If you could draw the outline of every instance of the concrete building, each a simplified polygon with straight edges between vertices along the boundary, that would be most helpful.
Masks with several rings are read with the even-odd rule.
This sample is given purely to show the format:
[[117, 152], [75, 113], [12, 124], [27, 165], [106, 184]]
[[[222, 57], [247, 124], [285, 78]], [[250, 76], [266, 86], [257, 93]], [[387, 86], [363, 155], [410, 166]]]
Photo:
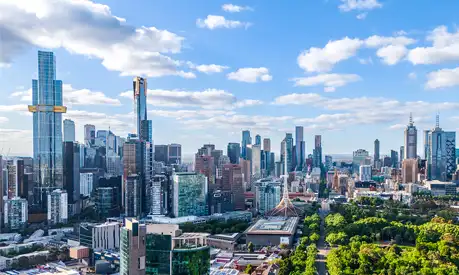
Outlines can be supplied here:
[[68, 197], [69, 211], [69, 215], [72, 216], [80, 213], [81, 209], [80, 200], [80, 155], [79, 157], [80, 149], [79, 144], [72, 141], [68, 141], [63, 143], [64, 148], [63, 150], [64, 154], [63, 171], [63, 188], [66, 192]]
[[87, 146], [91, 146], [95, 144], [96, 132], [95, 126], [93, 125], [87, 124], [85, 125], [84, 126], [84, 144]]
[[271, 152], [271, 140], [268, 138], [264, 138], [263, 141], [263, 150], [266, 152]]
[[361, 165], [359, 169], [359, 180], [362, 181], [370, 181], [372, 178], [372, 166], [370, 165]]
[[8, 230], [12, 231], [24, 229], [27, 225], [28, 221], [28, 204], [27, 200], [19, 197], [13, 197], [15, 198], [8, 199], [4, 201], [4, 225]]
[[262, 215], [270, 211], [275, 208], [278, 204], [281, 198], [281, 183], [279, 182], [273, 181], [269, 179], [263, 179], [255, 182], [255, 188], [256, 208], [258, 212]]
[[304, 134], [304, 130], [303, 126], [296, 126], [295, 131], [295, 149], [296, 169], [298, 171], [302, 171], [304, 166], [305, 158], [305, 149]]
[[120, 275], [146, 275], [146, 226], [141, 224], [135, 219], [126, 218], [125, 222], [125, 226], [121, 228], [120, 233]]
[[126, 178], [125, 183], [125, 195], [124, 199], [125, 205], [124, 204], [125, 215], [128, 217], [139, 217], [141, 214], [141, 199], [142, 195], [141, 194], [142, 190], [141, 181], [141, 177], [136, 174], [132, 174]]
[[215, 184], [215, 172], [214, 159], [212, 156], [204, 155], [198, 155], [197, 153], [195, 160], [195, 172], [204, 175], [207, 179], [209, 185], [211, 185]]
[[94, 174], [92, 173], [80, 173], [80, 194], [86, 196], [90, 196], [93, 190], [94, 182]]
[[245, 203], [243, 183], [243, 178], [242, 167], [239, 165], [230, 164], [226, 164], [223, 168], [222, 175], [222, 182], [221, 191], [231, 191], [232, 195], [232, 203], [235, 210], [245, 210]]
[[417, 159], [404, 159], [402, 163], [402, 182], [405, 183], [416, 183], [418, 180], [418, 164]]
[[353, 152], [353, 169], [354, 171], [358, 171], [359, 167], [362, 165], [366, 165], [371, 164], [369, 158], [369, 152], [364, 149], [359, 149]]
[[266, 246], [285, 244], [290, 247], [293, 243], [293, 239], [295, 235], [299, 220], [299, 217], [269, 217], [266, 219], [260, 219], [254, 224], [247, 229], [244, 233], [246, 236], [246, 241], [247, 243], [251, 242], [256, 248], [260, 248]]
[[376, 164], [380, 159], [380, 142], [377, 138], [374, 142], [374, 165], [376, 168]]
[[68, 217], [68, 199], [67, 194], [65, 190], [56, 189], [48, 195], [47, 201], [48, 205], [47, 210], [47, 216], [48, 224], [67, 223]]
[[261, 145], [252, 145], [250, 146], [251, 150], [251, 157], [252, 171], [252, 175], [257, 176], [261, 176]]
[[86, 223], [81, 223], [79, 230], [79, 240], [80, 244], [90, 248], [94, 250], [118, 250], [120, 247], [120, 224], [117, 222], [107, 222], [102, 224]]

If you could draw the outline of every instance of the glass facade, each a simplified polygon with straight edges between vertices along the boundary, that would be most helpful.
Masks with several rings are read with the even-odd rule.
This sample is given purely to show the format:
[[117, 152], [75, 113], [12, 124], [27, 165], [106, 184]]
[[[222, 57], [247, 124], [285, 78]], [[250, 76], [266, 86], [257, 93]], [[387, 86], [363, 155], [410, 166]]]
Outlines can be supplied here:
[[151, 120], [149, 123], [147, 120], [147, 108], [146, 104], [147, 94], [147, 80], [140, 77], [136, 77], [133, 81], [134, 102], [134, 106], [135, 110], [134, 111], [136, 115], [137, 131], [138, 136], [142, 140], [151, 142]]
[[130, 245], [129, 230], [125, 228], [121, 228], [120, 231], [120, 275], [129, 275], [129, 269], [130, 259], [129, 255], [130, 249]]
[[29, 106], [29, 110], [33, 112], [33, 135], [34, 157], [34, 179], [38, 184], [40, 191], [57, 188], [61, 188], [63, 183], [63, 164], [62, 141], [62, 113], [65, 112], [65, 108], [57, 108], [62, 106], [62, 81], [56, 79], [56, 66], [54, 54], [51, 52], [38, 51], [38, 80], [32, 80], [32, 106]]
[[201, 247], [186, 249], [177, 249], [173, 250], [172, 263], [172, 274], [177, 275], [200, 275], [209, 274], [210, 266], [210, 247], [206, 246]]
[[172, 238], [170, 235], [154, 234], [148, 234], [146, 238], [146, 275], [170, 275], [171, 263]]
[[241, 158], [246, 159], [247, 159], [247, 145], [251, 144], [251, 140], [250, 131], [246, 130], [242, 132], [242, 137], [241, 154]]
[[173, 175], [174, 183], [173, 191], [174, 193], [174, 201], [173, 205], [175, 217], [190, 216], [190, 215], [203, 216], [208, 214], [207, 199], [208, 189], [207, 178], [203, 174], [189, 173], [177, 173]]

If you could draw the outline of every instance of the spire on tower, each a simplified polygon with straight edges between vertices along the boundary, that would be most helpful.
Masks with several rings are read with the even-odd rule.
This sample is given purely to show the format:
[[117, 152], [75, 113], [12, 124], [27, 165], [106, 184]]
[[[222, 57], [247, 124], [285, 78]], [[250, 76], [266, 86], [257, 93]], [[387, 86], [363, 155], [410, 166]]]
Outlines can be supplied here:
[[439, 114], [437, 111], [436, 118], [436, 128], [440, 128], [439, 125]]
[[410, 112], [409, 125], [412, 126], [413, 126], [414, 123], [413, 119], [412, 112]]

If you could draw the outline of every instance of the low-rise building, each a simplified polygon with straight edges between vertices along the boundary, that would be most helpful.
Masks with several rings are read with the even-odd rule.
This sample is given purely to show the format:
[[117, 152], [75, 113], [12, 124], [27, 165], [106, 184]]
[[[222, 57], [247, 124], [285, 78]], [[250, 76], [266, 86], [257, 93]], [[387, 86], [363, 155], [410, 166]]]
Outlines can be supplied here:
[[247, 243], [251, 242], [255, 247], [259, 247], [276, 245], [285, 244], [291, 247], [293, 240], [298, 225], [299, 219], [298, 217], [280, 217], [269, 217], [265, 219], [261, 219], [247, 229], [244, 233], [246, 236], [246, 241]]

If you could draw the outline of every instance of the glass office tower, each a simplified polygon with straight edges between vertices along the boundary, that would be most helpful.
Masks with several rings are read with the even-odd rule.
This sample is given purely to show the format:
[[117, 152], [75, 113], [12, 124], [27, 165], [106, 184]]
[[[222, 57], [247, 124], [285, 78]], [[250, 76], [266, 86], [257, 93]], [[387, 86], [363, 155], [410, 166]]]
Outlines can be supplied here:
[[38, 51], [38, 80], [32, 80], [32, 105], [28, 106], [29, 111], [33, 113], [33, 136], [34, 158], [34, 179], [37, 184], [38, 203], [43, 203], [46, 199], [46, 194], [56, 188], [62, 188], [63, 182], [63, 164], [62, 131], [62, 113], [66, 113], [66, 107], [63, 106], [62, 93], [62, 81], [56, 79], [56, 62], [54, 54], [51, 52]]

